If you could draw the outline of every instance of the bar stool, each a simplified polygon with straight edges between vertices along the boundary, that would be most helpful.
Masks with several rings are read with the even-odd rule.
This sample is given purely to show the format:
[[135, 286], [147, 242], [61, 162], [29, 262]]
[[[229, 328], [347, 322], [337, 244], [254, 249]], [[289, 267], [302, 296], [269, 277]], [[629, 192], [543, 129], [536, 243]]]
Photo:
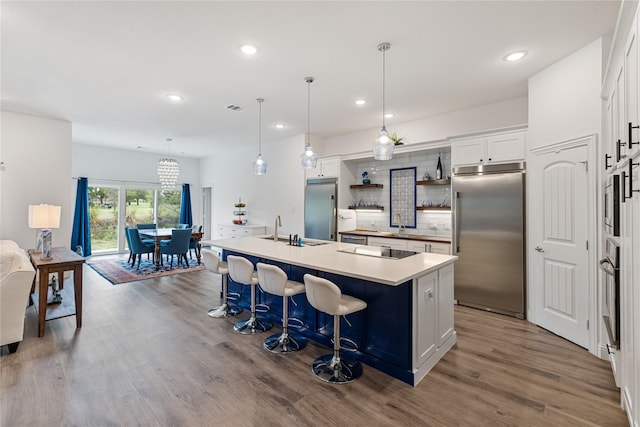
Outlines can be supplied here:
[[308, 302], [317, 310], [334, 316], [333, 354], [323, 355], [315, 359], [312, 365], [312, 372], [323, 381], [340, 384], [352, 382], [362, 375], [362, 367], [361, 363], [346, 356], [341, 356], [340, 349], [340, 316], [350, 314], [364, 309], [368, 306], [366, 302], [354, 297], [342, 294], [339, 288], [331, 281], [308, 274], [304, 274], [304, 280]]
[[265, 349], [274, 353], [285, 353], [298, 351], [302, 349], [306, 346], [307, 342], [306, 338], [297, 334], [289, 334], [288, 329], [289, 318], [288, 307], [288, 298], [305, 292], [305, 287], [303, 283], [288, 280], [286, 273], [280, 268], [276, 266], [262, 263], [257, 263], [257, 270], [260, 286], [265, 292], [283, 297], [282, 333], [273, 335], [265, 339], [263, 344]]
[[234, 330], [242, 334], [254, 334], [263, 332], [272, 328], [273, 324], [266, 320], [256, 318], [256, 286], [258, 282], [257, 274], [254, 270], [253, 264], [245, 258], [239, 256], [229, 255], [227, 258], [229, 272], [229, 276], [236, 282], [245, 285], [251, 285], [251, 314], [249, 319], [239, 322], [234, 325]]
[[222, 305], [209, 309], [208, 311], [208, 315], [214, 318], [222, 318], [235, 316], [243, 311], [243, 308], [232, 306], [227, 302], [228, 288], [228, 276], [229, 270], [226, 262], [221, 261], [220, 259], [214, 251], [207, 249], [202, 249], [202, 255], [204, 263], [206, 269], [214, 273], [222, 276]]

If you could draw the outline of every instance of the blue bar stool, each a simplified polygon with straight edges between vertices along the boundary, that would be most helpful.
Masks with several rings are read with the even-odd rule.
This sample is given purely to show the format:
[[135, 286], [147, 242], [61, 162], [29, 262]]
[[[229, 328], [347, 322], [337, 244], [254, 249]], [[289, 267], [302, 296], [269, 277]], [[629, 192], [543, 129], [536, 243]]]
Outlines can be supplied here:
[[350, 314], [364, 309], [368, 306], [366, 302], [354, 297], [342, 294], [339, 288], [331, 281], [308, 274], [304, 274], [304, 280], [308, 302], [318, 311], [333, 315], [334, 319], [334, 344], [333, 353], [317, 357], [312, 364], [312, 371], [320, 379], [327, 382], [341, 384], [352, 382], [362, 375], [362, 367], [361, 363], [347, 356], [342, 356], [340, 350], [340, 316]]
[[265, 339], [263, 344], [265, 349], [274, 353], [285, 353], [298, 351], [302, 349], [306, 346], [307, 342], [306, 338], [297, 334], [289, 334], [288, 329], [289, 318], [288, 307], [288, 298], [305, 292], [305, 287], [303, 283], [288, 280], [286, 273], [280, 267], [262, 263], [257, 263], [257, 270], [260, 287], [266, 292], [275, 295], [282, 296], [283, 302], [282, 333], [273, 335]]
[[222, 318], [235, 316], [243, 311], [243, 309], [239, 307], [235, 307], [228, 303], [228, 276], [229, 270], [226, 262], [221, 261], [215, 252], [209, 249], [202, 249], [202, 255], [204, 263], [206, 269], [214, 273], [222, 276], [222, 305], [209, 309], [208, 311], [208, 315], [214, 318]]
[[254, 334], [264, 332], [272, 328], [273, 324], [266, 320], [257, 318], [256, 313], [256, 286], [258, 282], [257, 274], [254, 270], [253, 264], [245, 258], [239, 256], [229, 255], [227, 259], [229, 275], [235, 282], [245, 285], [251, 285], [251, 314], [249, 319], [239, 322], [234, 325], [234, 330], [242, 334]]

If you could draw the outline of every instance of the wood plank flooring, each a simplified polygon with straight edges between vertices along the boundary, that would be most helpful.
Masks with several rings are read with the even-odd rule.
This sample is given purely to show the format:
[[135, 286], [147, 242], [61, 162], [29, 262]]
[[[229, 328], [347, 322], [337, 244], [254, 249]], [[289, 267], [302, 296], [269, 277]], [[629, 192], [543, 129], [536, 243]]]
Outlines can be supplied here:
[[16, 354], [8, 354], [5, 345], [0, 356], [0, 425], [5, 426], [276, 426], [503, 426], [625, 426], [628, 421], [619, 404], [620, 397], [608, 363], [590, 355], [587, 351], [525, 321], [457, 306], [454, 317], [459, 342], [415, 389], [365, 365], [363, 377], [351, 385], [335, 386], [319, 381], [310, 373], [311, 360], [330, 351], [311, 342], [304, 351], [286, 356], [274, 355], [261, 348], [265, 335], [245, 336], [234, 333], [231, 325], [238, 319], [212, 319], [205, 314], [217, 301], [221, 278], [205, 270], [113, 286], [85, 265], [83, 327], [76, 331], [74, 317], [48, 321], [44, 337], [37, 338], [37, 317], [32, 307], [27, 310], [25, 337]]

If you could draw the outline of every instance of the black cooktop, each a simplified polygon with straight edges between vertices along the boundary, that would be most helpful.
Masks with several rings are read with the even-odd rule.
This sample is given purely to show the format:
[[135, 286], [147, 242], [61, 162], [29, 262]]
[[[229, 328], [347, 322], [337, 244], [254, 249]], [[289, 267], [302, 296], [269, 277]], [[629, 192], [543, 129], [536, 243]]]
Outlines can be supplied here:
[[356, 246], [354, 247], [345, 248], [337, 250], [340, 252], [351, 253], [361, 255], [385, 258], [392, 259], [400, 259], [408, 257], [417, 254], [418, 252], [395, 249], [385, 247], [367, 246]]

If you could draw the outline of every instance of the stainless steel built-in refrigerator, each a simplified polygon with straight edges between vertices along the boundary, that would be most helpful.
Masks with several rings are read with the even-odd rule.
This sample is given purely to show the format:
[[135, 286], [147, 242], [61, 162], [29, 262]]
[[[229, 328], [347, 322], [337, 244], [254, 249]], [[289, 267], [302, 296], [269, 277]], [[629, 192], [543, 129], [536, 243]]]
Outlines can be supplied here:
[[454, 296], [459, 304], [484, 309], [521, 318], [525, 315], [525, 174], [523, 162], [499, 165], [486, 165], [454, 168], [452, 185], [453, 197], [453, 254], [459, 257], [454, 266]]
[[337, 179], [322, 178], [320, 179], [309, 179], [305, 188], [305, 209], [304, 213], [305, 219], [305, 237], [309, 238], [325, 240], [336, 240], [337, 234]]

